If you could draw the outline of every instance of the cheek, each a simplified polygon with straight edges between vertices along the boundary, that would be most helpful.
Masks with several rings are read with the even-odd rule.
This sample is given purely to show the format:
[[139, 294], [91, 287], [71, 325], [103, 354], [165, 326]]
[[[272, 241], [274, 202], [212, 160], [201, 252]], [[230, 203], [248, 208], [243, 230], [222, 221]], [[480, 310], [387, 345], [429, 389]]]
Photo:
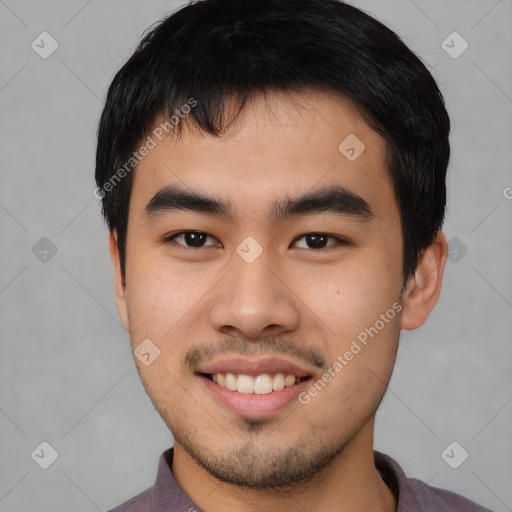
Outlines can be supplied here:
[[398, 299], [401, 286], [401, 270], [398, 263], [374, 250], [359, 254], [349, 261], [325, 269], [325, 271], [313, 273], [305, 273], [302, 278], [301, 291], [304, 301], [324, 322], [331, 330], [333, 335], [339, 338], [344, 339], [355, 336], [366, 327], [373, 325]]
[[[344, 403], [343, 407], [362, 409], [379, 400], [389, 380], [395, 359], [399, 340], [401, 307], [398, 301], [401, 284], [401, 271], [400, 262], [375, 250], [362, 251], [347, 264], [331, 268], [324, 274], [309, 275], [303, 285], [304, 300], [322, 322], [326, 342], [325, 349], [331, 364], [339, 363], [333, 371], [336, 376], [333, 380], [332, 389], [339, 390], [338, 399]], [[321, 400], [329, 400], [330, 393], [324, 393]]]
[[163, 343], [171, 337], [183, 319], [198, 307], [208, 287], [209, 277], [203, 274], [198, 268], [186, 270], [178, 265], [173, 265], [161, 258], [151, 258], [148, 251], [144, 254], [133, 254], [130, 270], [127, 274], [127, 302], [130, 318], [130, 329], [132, 337], [136, 340], [141, 337], [147, 337], [158, 343]]

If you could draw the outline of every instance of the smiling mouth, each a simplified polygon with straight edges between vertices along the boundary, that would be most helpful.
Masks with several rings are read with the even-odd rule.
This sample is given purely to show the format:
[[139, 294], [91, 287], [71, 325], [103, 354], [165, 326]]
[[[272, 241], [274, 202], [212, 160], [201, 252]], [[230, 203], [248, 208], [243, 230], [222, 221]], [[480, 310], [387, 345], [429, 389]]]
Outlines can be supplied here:
[[299, 377], [292, 374], [279, 373], [271, 374], [262, 374], [254, 376], [242, 374], [237, 374], [229, 373], [217, 373], [211, 374], [201, 373], [200, 375], [217, 384], [219, 387], [243, 394], [250, 394], [263, 395], [268, 394], [292, 387], [304, 381], [311, 379], [311, 376]]

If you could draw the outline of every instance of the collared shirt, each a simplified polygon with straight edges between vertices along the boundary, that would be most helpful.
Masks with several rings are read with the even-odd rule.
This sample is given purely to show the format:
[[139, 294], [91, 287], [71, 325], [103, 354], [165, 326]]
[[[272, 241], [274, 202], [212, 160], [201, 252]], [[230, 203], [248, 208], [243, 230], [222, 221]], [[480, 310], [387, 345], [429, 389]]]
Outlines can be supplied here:
[[[492, 512], [463, 497], [449, 491], [433, 487], [419, 480], [407, 477], [399, 464], [390, 457], [374, 450], [374, 457], [375, 465], [387, 486], [391, 489], [398, 503], [396, 512]], [[169, 448], [160, 456], [155, 484], [151, 487], [109, 512], [202, 512], [200, 508], [189, 498], [175, 480], [171, 471], [173, 454], [173, 448]]]

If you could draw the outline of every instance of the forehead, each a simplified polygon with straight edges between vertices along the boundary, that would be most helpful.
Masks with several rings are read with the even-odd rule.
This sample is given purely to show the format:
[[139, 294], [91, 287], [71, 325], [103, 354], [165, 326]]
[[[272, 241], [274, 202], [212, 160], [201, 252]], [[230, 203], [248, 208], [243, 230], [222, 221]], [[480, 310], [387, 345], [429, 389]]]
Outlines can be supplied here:
[[173, 184], [200, 193], [207, 193], [228, 199], [235, 210], [261, 210], [283, 196], [293, 197], [330, 185], [339, 185], [352, 191], [375, 205], [377, 213], [380, 207], [389, 208], [394, 205], [394, 197], [389, 177], [385, 167], [386, 143], [367, 123], [351, 102], [333, 93], [311, 91], [292, 94], [275, 93], [265, 97], [261, 95], [252, 97], [236, 119], [219, 138], [201, 132], [184, 119], [182, 135], [178, 138], [171, 133], [156, 144], [138, 165], [134, 177], [130, 208], [140, 212], [161, 188]]

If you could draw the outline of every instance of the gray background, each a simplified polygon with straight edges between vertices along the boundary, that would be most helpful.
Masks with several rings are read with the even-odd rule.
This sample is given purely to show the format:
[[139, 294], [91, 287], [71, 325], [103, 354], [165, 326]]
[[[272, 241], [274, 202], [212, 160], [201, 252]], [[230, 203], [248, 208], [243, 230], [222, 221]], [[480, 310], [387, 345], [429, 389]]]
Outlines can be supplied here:
[[[0, 0], [0, 235], [1, 386], [0, 391], [0, 511], [105, 511], [153, 484], [159, 454], [172, 444], [172, 437], [145, 394], [133, 363], [128, 336], [120, 325], [114, 303], [106, 231], [101, 219], [99, 204], [92, 194], [96, 127], [108, 85], [121, 64], [129, 57], [143, 30], [181, 2], [151, 0], [69, 1]], [[390, 26], [427, 62], [441, 87], [453, 120], [453, 156], [449, 177], [449, 214], [445, 228], [452, 250], [440, 303], [428, 322], [419, 331], [403, 333], [397, 364], [387, 395], [377, 417], [376, 448], [393, 456], [411, 476], [460, 493], [496, 511], [512, 510], [512, 342], [512, 221], [512, 158], [512, 0], [392, 0], [352, 1]], [[451, 469], [440, 454], [455, 440], [470, 454], [458, 469]], [[455, 30], [470, 44], [466, 52], [454, 60], [440, 45]], [[60, 44], [51, 56], [43, 60], [30, 45], [45, 30]], [[44, 440], [54, 447], [59, 458], [46, 470], [34, 462], [43, 459], [30, 455]], [[459, 40], [447, 39], [453, 51], [461, 49]], [[449, 454], [456, 461], [461, 452], [459, 448]], [[46, 236], [58, 251], [53, 255], [49, 246]]]

